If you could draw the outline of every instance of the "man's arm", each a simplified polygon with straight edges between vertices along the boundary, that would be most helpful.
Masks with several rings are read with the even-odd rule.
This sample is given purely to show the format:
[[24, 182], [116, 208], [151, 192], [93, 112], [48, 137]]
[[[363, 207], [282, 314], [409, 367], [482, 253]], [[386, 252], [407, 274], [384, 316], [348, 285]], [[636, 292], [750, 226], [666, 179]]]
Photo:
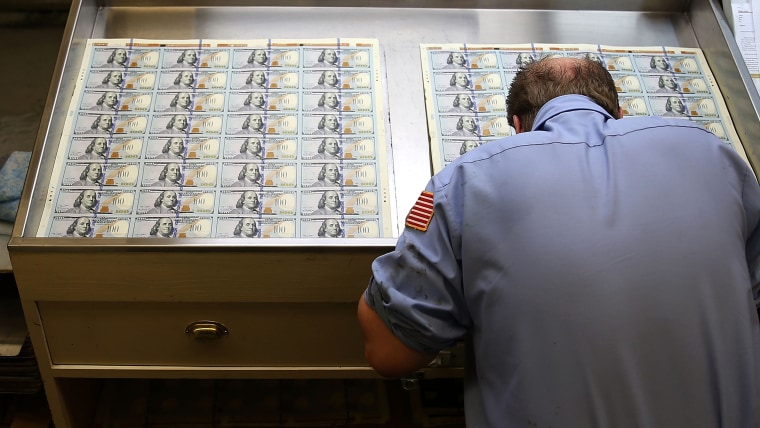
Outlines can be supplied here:
[[379, 316], [365, 301], [364, 292], [359, 299], [357, 314], [359, 323], [365, 339], [365, 356], [371, 366], [381, 375], [387, 377], [400, 377], [422, 368], [435, 358], [435, 355], [427, 355], [408, 347], [396, 337]]

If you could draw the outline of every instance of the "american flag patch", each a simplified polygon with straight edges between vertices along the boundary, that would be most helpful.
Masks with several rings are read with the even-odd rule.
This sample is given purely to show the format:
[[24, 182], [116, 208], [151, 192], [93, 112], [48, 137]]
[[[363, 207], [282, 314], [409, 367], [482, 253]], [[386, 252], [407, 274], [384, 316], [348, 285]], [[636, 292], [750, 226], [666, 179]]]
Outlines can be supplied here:
[[428, 228], [434, 214], [434, 206], [433, 202], [434, 194], [427, 191], [423, 191], [414, 205], [406, 217], [406, 226], [425, 232]]

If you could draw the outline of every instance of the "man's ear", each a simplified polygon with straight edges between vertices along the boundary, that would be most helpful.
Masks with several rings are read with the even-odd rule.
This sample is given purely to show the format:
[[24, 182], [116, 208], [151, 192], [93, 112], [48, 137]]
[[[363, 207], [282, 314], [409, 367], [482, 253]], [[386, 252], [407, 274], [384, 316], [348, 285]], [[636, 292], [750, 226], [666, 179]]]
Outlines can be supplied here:
[[518, 116], [517, 115], [513, 115], [512, 117], [516, 134], [523, 132], [522, 125]]
[[617, 115], [616, 119], [619, 119], [623, 118], [623, 111], [622, 107], [618, 107], [618, 117]]

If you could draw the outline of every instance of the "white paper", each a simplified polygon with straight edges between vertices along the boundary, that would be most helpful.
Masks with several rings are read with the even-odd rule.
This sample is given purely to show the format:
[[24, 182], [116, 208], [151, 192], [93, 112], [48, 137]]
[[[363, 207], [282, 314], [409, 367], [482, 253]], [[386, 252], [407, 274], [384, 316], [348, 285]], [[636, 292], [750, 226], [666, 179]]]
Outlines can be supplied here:
[[754, 15], [752, 4], [748, 2], [742, 3], [732, 3], [732, 13], [735, 39], [739, 47], [749, 72], [757, 89], [760, 90], [760, 65], [758, 61], [758, 54], [757, 47], [759, 44], [757, 39], [758, 35], [754, 29], [760, 27], [760, 23], [754, 21], [760, 17]]

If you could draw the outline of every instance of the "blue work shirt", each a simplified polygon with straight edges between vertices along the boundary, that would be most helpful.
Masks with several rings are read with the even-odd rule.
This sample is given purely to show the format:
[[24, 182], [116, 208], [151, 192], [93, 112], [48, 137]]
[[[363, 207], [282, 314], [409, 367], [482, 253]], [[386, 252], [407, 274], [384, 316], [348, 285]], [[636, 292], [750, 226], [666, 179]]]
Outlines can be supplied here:
[[377, 259], [365, 299], [402, 342], [419, 351], [434, 353], [467, 337], [474, 358], [467, 365], [465, 384], [466, 418], [471, 427], [760, 427], [760, 327], [757, 319], [760, 189], [751, 170], [730, 146], [691, 121], [653, 117], [617, 120], [585, 96], [569, 95], [550, 100], [539, 112], [532, 131], [487, 144], [463, 156], [432, 178], [425, 190], [434, 194], [434, 214], [426, 232], [407, 227], [399, 238], [396, 250]]

